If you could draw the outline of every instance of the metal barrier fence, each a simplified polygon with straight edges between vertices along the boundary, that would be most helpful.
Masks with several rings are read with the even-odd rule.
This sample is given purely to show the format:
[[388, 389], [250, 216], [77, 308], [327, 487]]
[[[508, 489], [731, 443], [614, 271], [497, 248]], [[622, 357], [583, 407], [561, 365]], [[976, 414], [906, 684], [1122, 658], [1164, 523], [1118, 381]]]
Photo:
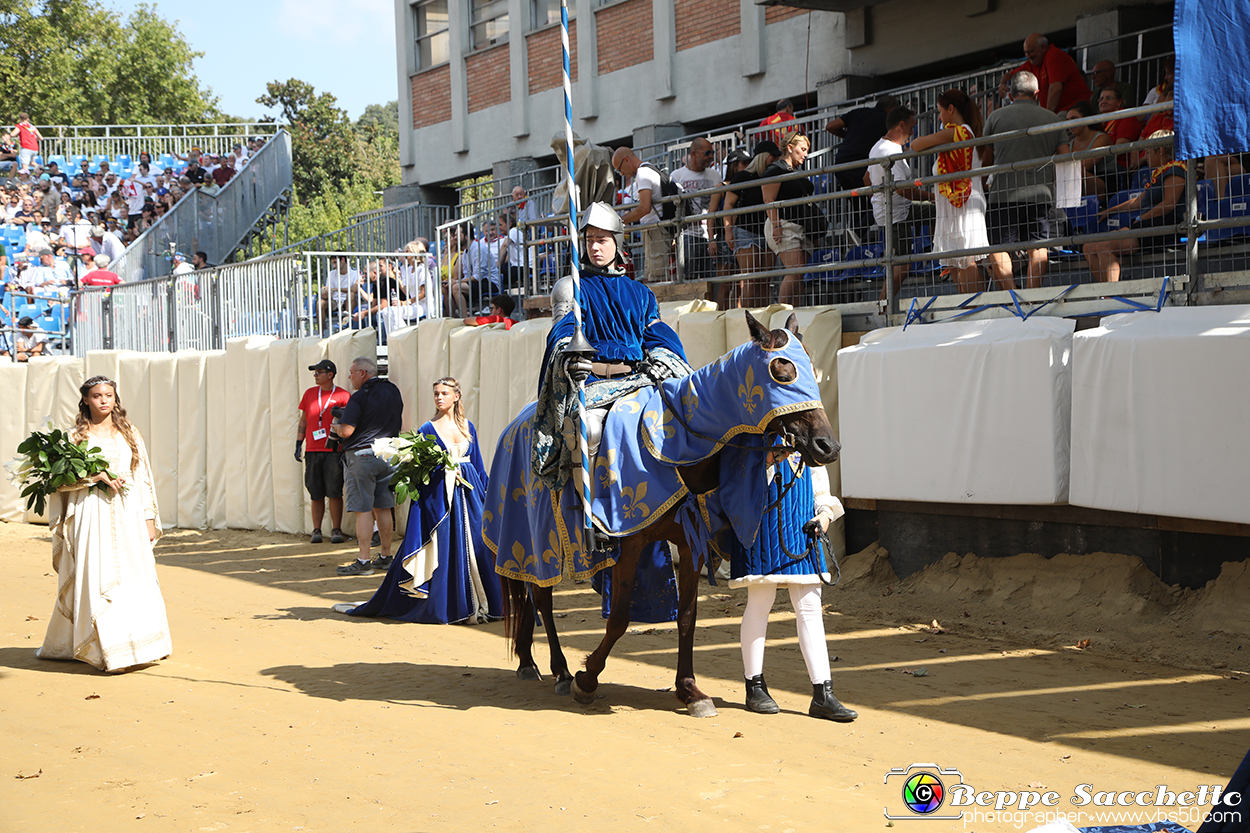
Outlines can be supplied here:
[[372, 328], [377, 331], [380, 345], [385, 345], [389, 332], [428, 317], [441, 317], [442, 290], [434, 254], [398, 254], [393, 251], [329, 251], [307, 251], [302, 254], [301, 296], [309, 300], [301, 312], [301, 332], [325, 337], [342, 330]]
[[395, 253], [417, 238], [434, 239], [437, 228], [448, 220], [455, 209], [449, 206], [412, 203], [368, 212], [356, 222], [335, 231], [302, 240], [276, 250], [270, 254], [293, 252], [328, 251], [353, 253], [384, 252]]
[[[553, 187], [553, 183], [559, 180], [564, 168], [557, 164], [481, 183], [457, 186], [457, 203], [461, 205], [470, 205], [495, 199], [501, 203], [511, 201], [511, 195], [514, 188], [519, 185], [528, 192]], [[464, 198], [467, 191], [481, 190], [485, 186], [490, 186], [492, 196], [466, 201]]]
[[[1048, 314], [1076, 309], [1116, 308], [1100, 299], [1127, 295], [1187, 298], [1204, 289], [1203, 273], [1217, 275], [1229, 285], [1250, 285], [1244, 273], [1250, 263], [1250, 248], [1244, 243], [1250, 231], [1250, 157], [1235, 154], [1188, 163], [1182, 196], [1175, 180], [1170, 187], [1177, 200], [1167, 222], [1134, 226], [1141, 209], [1135, 200], [1157, 171], [1149, 164], [1123, 169], [1117, 159], [1132, 165], [1153, 148], [1171, 148], [1171, 137], [985, 167], [974, 171], [979, 179], [1033, 168], [1052, 181], [1057, 163], [1072, 162], [1112, 181], [1102, 208], [1095, 193], [1080, 193], [1072, 208], [1043, 210], [1037, 218], [1049, 226], [1044, 242], [1002, 236], [1025, 224], [991, 208], [984, 220], [991, 245], [941, 248], [932, 202], [907, 200], [907, 222], [839, 230], [832, 221], [846, 205], [878, 196], [888, 205], [901, 187], [932, 191], [941, 183], [969, 179], [968, 173], [917, 176], [895, 183], [888, 171], [880, 185], [849, 190], [836, 187], [836, 173], [865, 164], [827, 165], [773, 180], [811, 178], [818, 186], [813, 196], [775, 203], [780, 210], [816, 205], [825, 209], [820, 231], [806, 235], [803, 257], [781, 262], [759, 245], [730, 258], [705, 257], [694, 247], [697, 262], [688, 265], [676, 253], [661, 280], [699, 278], [721, 286], [722, 302], [766, 303], [775, 298], [797, 304], [839, 304], [847, 314], [904, 316], [913, 297], [928, 317], [943, 307], [951, 314], [966, 314], [983, 303], [1014, 305], [1017, 313], [1040, 307]], [[1100, 124], [1106, 117], [1098, 116], [986, 137], [961, 145], [906, 152], [881, 161], [890, 165], [900, 160], [919, 166], [943, 150], [999, 144], [1021, 138]], [[761, 210], [756, 205], [660, 223], [678, 235], [709, 219], [717, 228]], [[539, 229], [525, 228], [530, 249], [554, 248], [556, 264], [564, 260], [558, 219], [550, 219]], [[542, 292], [551, 282], [533, 271], [502, 286], [516, 293]], [[741, 190], [743, 186], [728, 186], [655, 201], [660, 204]], [[1116, 113], [1123, 118], [1146, 117], [1172, 108], [1170, 102]], [[960, 274], [943, 263], [961, 258], [979, 261], [978, 271]], [[642, 277], [642, 259], [634, 257], [635, 273]], [[976, 292], [998, 289], [975, 302]], [[1094, 299], [1082, 305], [1068, 302], [1079, 298]], [[938, 296], [952, 296], [950, 302], [933, 300]], [[1101, 281], [1119, 278], [1115, 287]]]
[[111, 268], [126, 281], [148, 280], [172, 273], [172, 253], [179, 250], [189, 258], [195, 251], [204, 251], [211, 263], [221, 263], [231, 255], [260, 219], [288, 194], [292, 185], [292, 169], [290, 135], [283, 130], [265, 144], [239, 172], [215, 196], [193, 188], [171, 209], [133, 242]]
[[155, 157], [163, 153], [185, 155], [193, 145], [205, 152], [229, 153], [237, 143], [246, 145], [247, 139], [262, 136], [268, 140], [282, 130], [284, 126], [268, 122], [246, 122], [225, 124], [153, 125], [55, 125], [37, 126], [43, 138], [39, 151], [46, 161], [52, 155], [89, 157], [107, 156], [110, 161], [126, 154], [137, 160], [140, 153], [146, 152]]
[[72, 295], [72, 354], [82, 356], [95, 349], [123, 349], [158, 353], [186, 349], [222, 349], [227, 338], [251, 335], [270, 335], [280, 338], [291, 338], [308, 333], [305, 311], [310, 307], [300, 277], [302, 262], [297, 255], [265, 258], [136, 283], [80, 290]]

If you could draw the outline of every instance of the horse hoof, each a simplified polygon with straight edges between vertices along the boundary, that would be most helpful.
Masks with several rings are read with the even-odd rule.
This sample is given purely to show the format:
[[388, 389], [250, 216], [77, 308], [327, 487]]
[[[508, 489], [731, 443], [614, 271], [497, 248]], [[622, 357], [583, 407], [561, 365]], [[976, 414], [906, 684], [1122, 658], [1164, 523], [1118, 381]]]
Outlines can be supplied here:
[[687, 704], [688, 712], [690, 716], [698, 718], [706, 718], [719, 716], [712, 700], [708, 699], [696, 700]]
[[537, 681], [541, 680], [541, 676], [537, 668], [533, 666], [525, 666], [517, 669], [516, 673], [517, 679], [528, 681]]
[[586, 705], [592, 704], [595, 700], [596, 696], [594, 692], [586, 692], [582, 690], [575, 680], [570, 681], [571, 692], [574, 700], [579, 704]]
[[[554, 686], [554, 691], [555, 695], [563, 697], [569, 696], [572, 692], [573, 680], [570, 678], [557, 680]], [[591, 698], [593, 701], [593, 694]]]

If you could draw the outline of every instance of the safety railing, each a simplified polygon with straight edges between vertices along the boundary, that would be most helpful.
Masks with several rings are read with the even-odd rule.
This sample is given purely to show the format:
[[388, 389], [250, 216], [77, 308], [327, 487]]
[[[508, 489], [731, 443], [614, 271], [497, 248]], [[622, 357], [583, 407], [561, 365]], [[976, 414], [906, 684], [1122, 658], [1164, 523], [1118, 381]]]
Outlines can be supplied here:
[[429, 317], [442, 317], [442, 284], [438, 277], [436, 255], [428, 253], [397, 253], [392, 250], [370, 252], [348, 251], [307, 251], [302, 254], [301, 296], [309, 300], [300, 315], [302, 332], [325, 337], [344, 330], [372, 328], [377, 332], [380, 344], [385, 345], [390, 332]]
[[37, 126], [44, 140], [40, 144], [40, 153], [46, 160], [55, 155], [70, 157], [83, 156], [91, 160], [100, 155], [112, 160], [127, 155], [136, 160], [145, 151], [155, 157], [165, 153], [185, 156], [193, 146], [203, 151], [222, 154], [230, 152], [238, 143], [245, 146], [249, 138], [271, 138], [283, 129], [282, 125], [269, 122], [244, 122], [223, 124], [148, 125], [51, 125]]
[[204, 251], [210, 263], [221, 263], [230, 256], [262, 217], [289, 194], [292, 183], [292, 169], [290, 135], [281, 131], [264, 145], [241, 170], [214, 195], [197, 188], [192, 189], [171, 209], [133, 242], [110, 268], [126, 281], [148, 280], [172, 273], [174, 252], [182, 252], [189, 260], [194, 252]]
[[[1178, 200], [1163, 222], [1138, 223], [1139, 203], [1128, 202], [1171, 169], [1140, 162], [1156, 148], [1171, 149], [1171, 137], [981, 167], [972, 172], [977, 179], [1034, 171], [1053, 184], [1058, 164], [1074, 196], [1069, 207], [1054, 209], [1052, 201], [1033, 213], [1009, 213], [1010, 204], [997, 202], [991, 183], [983, 236], [968, 236], [969, 246], [943, 239], [932, 201], [905, 200], [908, 220], [881, 226], [867, 218], [870, 197], [889, 205], [902, 188], [934, 192], [943, 182], [970, 181], [968, 173], [916, 175], [897, 183], [888, 172], [879, 185], [847, 189], [835, 185], [838, 172], [864, 166], [863, 161], [804, 170], [772, 181], [810, 178], [816, 184], [813, 196], [775, 203], [782, 212], [816, 204], [824, 209], [816, 231], [805, 235], [801, 255], [779, 260], [760, 238], [730, 259], [722, 249], [710, 257], [700, 245], [673, 247], [664, 275], [646, 276], [634, 241], [634, 275], [653, 282], [704, 280], [717, 287], [722, 303], [766, 303], [774, 298], [797, 304], [840, 304], [847, 313], [905, 318], [914, 301], [926, 317], [945, 307], [949, 314], [1025, 314], [1040, 308], [1047, 314], [1121, 308], [1116, 296], [1165, 296], [1175, 304], [1204, 291], [1203, 274], [1219, 274], [1222, 287], [1238, 284], [1250, 289], [1249, 211], [1250, 159], [1234, 154], [1188, 163], [1181, 197], [1177, 180], [1169, 180], [1168, 193]], [[976, 155], [985, 146], [1099, 125], [1104, 115], [983, 137], [965, 144], [903, 153], [874, 162], [885, 172], [898, 160], [919, 167], [940, 151], [972, 146]], [[757, 205], [662, 222], [658, 225], [677, 236], [710, 219], [715, 229], [761, 211]], [[659, 204], [740, 191], [743, 186], [727, 186], [653, 201]], [[566, 238], [552, 233], [527, 236], [527, 246], [560, 247]], [[1171, 109], [1171, 102], [1116, 113], [1123, 118], [1147, 117]], [[838, 228], [829, 220], [842, 212], [864, 218], [859, 228]], [[1088, 185], [1099, 176], [1104, 180], [1104, 204]], [[952, 266], [963, 258], [976, 265], [967, 273]], [[538, 286], [537, 276], [529, 275], [523, 283]], [[552, 219], [547, 232], [560, 231]], [[859, 202], [863, 210], [844, 211]]]
[[295, 252], [329, 251], [354, 253], [381, 252], [395, 253], [417, 238], [432, 240], [438, 227], [452, 216], [453, 210], [450, 206], [411, 203], [406, 205], [380, 209], [366, 214], [347, 226], [328, 233], [304, 239], [275, 250], [272, 254]]
[[187, 349], [221, 349], [228, 338], [250, 335], [270, 335], [285, 339], [307, 334], [307, 314], [310, 304], [304, 290], [306, 284], [300, 279], [302, 260], [296, 255], [265, 258], [146, 281], [106, 287], [84, 289], [73, 294], [70, 332], [73, 355], [82, 356], [95, 349], [123, 349], [147, 352], [160, 352]]
[[[482, 183], [469, 184], [457, 186], [457, 203], [462, 206], [490, 200], [498, 200], [501, 204], [512, 200], [511, 193], [518, 184], [528, 192], [551, 187], [551, 183], [558, 180], [563, 169], [557, 164], [520, 173]], [[466, 199], [466, 194], [471, 191], [480, 192], [484, 186], [490, 186], [491, 196], [474, 199]]]

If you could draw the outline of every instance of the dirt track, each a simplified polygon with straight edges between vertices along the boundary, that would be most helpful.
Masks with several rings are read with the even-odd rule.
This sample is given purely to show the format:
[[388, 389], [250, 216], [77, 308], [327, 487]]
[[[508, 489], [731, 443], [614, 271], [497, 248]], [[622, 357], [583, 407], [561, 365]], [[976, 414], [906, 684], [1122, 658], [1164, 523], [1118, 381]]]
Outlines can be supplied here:
[[[862, 716], [848, 727], [814, 720], [804, 714], [811, 695], [783, 593], [774, 614], [765, 669], [783, 714], [767, 718], [743, 710], [737, 632], [742, 594], [705, 587], [695, 653], [700, 685], [715, 698], [721, 716], [701, 721], [686, 716], [671, 693], [676, 639], [672, 626], [634, 626], [609, 662], [596, 704], [585, 708], [514, 676], [499, 625], [435, 627], [351, 619], [330, 611], [335, 602], [365, 600], [381, 578], [334, 578], [350, 549], [267, 533], [172, 531], [158, 547], [158, 567], [173, 627], [174, 657], [146, 670], [108, 677], [83, 664], [36, 661], [55, 587], [46, 528], [3, 524], [0, 533], [9, 578], [0, 641], [1, 831], [415, 831], [500, 829], [795, 831], [884, 829], [886, 804], [901, 810], [898, 780], [882, 783], [888, 770], [921, 761], [958, 769], [977, 790], [1058, 790], [1064, 812], [1076, 783], [1104, 790], [1180, 790], [1224, 782], [1250, 746], [1250, 701], [1237, 634], [1212, 636], [1175, 625], [1169, 610], [1127, 603], [1134, 619], [1108, 618], [1102, 631], [1071, 610], [1030, 631], [1021, 598], [982, 592], [961, 600], [950, 582], [900, 584], [851, 558], [849, 588], [825, 592], [835, 691]], [[589, 585], [563, 585], [556, 597], [571, 662], [581, 661], [603, 630]], [[1030, 829], [1030, 818], [894, 824], [922, 831]], [[1191, 817], [1138, 809], [1138, 821], [1168, 816], [1196, 829]], [[1222, 669], [1201, 648], [1217, 646], [1231, 657]], [[918, 627], [940, 617], [947, 634], [925, 634]], [[1158, 638], [1135, 651], [1143, 625]], [[1064, 647], [1081, 637], [1094, 638], [1089, 651]], [[1151, 656], [1176, 657], [1173, 666], [1150, 662]]]

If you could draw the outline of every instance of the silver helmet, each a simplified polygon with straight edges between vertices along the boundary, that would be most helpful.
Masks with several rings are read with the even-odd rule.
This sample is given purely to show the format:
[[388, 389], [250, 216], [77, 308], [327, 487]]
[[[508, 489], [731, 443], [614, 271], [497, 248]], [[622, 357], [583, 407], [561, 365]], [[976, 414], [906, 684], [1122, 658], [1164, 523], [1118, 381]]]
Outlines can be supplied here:
[[588, 227], [592, 226], [612, 233], [616, 242], [619, 257], [624, 248], [624, 226], [619, 216], [611, 206], [603, 202], [593, 202], [580, 216], [579, 230], [583, 235], [583, 246], [584, 244], [584, 233]]

